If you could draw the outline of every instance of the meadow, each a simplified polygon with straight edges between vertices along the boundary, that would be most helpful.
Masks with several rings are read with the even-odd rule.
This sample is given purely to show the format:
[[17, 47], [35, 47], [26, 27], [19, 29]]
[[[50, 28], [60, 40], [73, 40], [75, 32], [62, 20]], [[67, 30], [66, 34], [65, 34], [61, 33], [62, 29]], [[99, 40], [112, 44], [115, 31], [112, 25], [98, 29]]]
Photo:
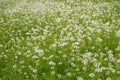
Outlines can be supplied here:
[[0, 0], [0, 80], [120, 80], [120, 0]]

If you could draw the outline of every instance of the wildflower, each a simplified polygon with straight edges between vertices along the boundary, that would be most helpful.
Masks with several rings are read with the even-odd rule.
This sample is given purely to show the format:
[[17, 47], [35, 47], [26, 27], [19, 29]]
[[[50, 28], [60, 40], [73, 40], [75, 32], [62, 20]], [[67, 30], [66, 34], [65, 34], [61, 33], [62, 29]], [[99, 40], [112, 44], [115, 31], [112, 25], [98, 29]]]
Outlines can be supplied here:
[[18, 59], [18, 56], [15, 56], [15, 59]]
[[61, 78], [61, 74], [57, 74], [57, 77], [60, 78]]
[[100, 53], [100, 57], [104, 57], [105, 53], [101, 52]]
[[119, 37], [120, 37], [120, 31], [119, 29], [116, 33], [116, 36]]
[[42, 73], [42, 75], [45, 75], [45, 73]]
[[120, 51], [120, 47], [119, 45], [116, 49], [116, 51]]
[[63, 62], [59, 62], [58, 65], [61, 65], [62, 63]]
[[87, 69], [87, 67], [83, 67], [83, 71], [86, 71]]
[[53, 49], [57, 47], [57, 44], [51, 44], [50, 47], [50, 49]]
[[57, 52], [61, 54], [62, 52], [63, 51], [59, 51]]
[[102, 68], [99, 68], [95, 70], [98, 72], [102, 72]]
[[120, 71], [117, 71], [117, 74], [120, 74]]
[[37, 73], [37, 69], [33, 69], [33, 73]]
[[4, 47], [2, 46], [4, 45], [0, 44], [0, 48]]
[[95, 57], [99, 57], [99, 55], [97, 54], [95, 54]]
[[120, 59], [119, 60], [118, 58], [117, 63], [120, 63]]
[[110, 48], [106, 47], [105, 46], [104, 50], [108, 50]]
[[72, 56], [71, 61], [74, 61], [76, 59], [73, 57]]
[[92, 46], [91, 49], [95, 49], [95, 46]]
[[39, 56], [36, 55], [32, 56], [32, 59], [37, 59], [38, 57]]
[[103, 41], [100, 37], [96, 39], [96, 42], [102, 42]]
[[65, 54], [64, 53], [63, 58], [66, 58], [68, 56]]
[[49, 61], [49, 65], [51, 65], [55, 66], [57, 64], [52, 61]]
[[85, 80], [81, 77], [77, 77], [77, 80]]
[[69, 72], [68, 71], [67, 76], [71, 76], [71, 73]]
[[61, 21], [61, 18], [58, 18], [54, 21], [59, 22]]
[[75, 71], [79, 71], [81, 69], [77, 68], [76, 67]]
[[50, 59], [54, 57], [54, 55], [50, 55], [48, 58]]
[[16, 64], [14, 64], [13, 66], [14, 70], [16, 68]]
[[72, 67], [76, 67], [76, 66], [72, 61], [71, 65]]
[[101, 33], [103, 31], [101, 29], [97, 29], [96, 31], [97, 33]]
[[26, 78], [29, 78], [29, 76], [26, 76]]
[[18, 62], [21, 64], [22, 64], [25, 62], [23, 61]]
[[51, 69], [55, 69], [56, 68], [52, 66]]
[[18, 51], [18, 55], [21, 55], [23, 53], [19, 52]]
[[27, 75], [26, 71], [25, 73], [24, 71], [24, 75]]
[[104, 74], [109, 75], [110, 73], [110, 71], [106, 71], [106, 73]]
[[82, 59], [82, 63], [85, 65], [89, 64], [88, 63], [88, 59], [84, 59], [83, 61]]
[[112, 80], [109, 76], [106, 80]]
[[40, 57], [44, 55], [44, 50], [35, 48], [35, 52], [38, 53], [38, 54]]
[[116, 72], [116, 70], [112, 68], [110, 68], [111, 72], [114, 73]]
[[112, 50], [108, 50], [108, 52], [107, 53], [112, 55], [113, 51]]
[[51, 71], [51, 74], [54, 75], [55, 75], [55, 71]]
[[93, 78], [95, 76], [94, 73], [90, 73], [89, 76], [89, 77]]

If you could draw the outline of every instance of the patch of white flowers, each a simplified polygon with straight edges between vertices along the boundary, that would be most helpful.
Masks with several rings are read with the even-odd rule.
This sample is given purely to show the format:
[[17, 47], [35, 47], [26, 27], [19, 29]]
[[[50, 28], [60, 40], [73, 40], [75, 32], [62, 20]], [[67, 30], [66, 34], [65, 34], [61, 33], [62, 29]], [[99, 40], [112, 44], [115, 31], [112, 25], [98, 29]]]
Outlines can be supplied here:
[[90, 1], [68, 0], [28, 0], [22, 0], [18, 1], [12, 0], [10, 3], [9, 0], [1, 0], [0, 3], [0, 72], [0, 79], [3, 80], [15, 79], [19, 79], [36, 80], [40, 79], [59, 80], [103, 80], [101, 79], [110, 80], [115, 80], [120, 79], [119, 75], [120, 75], [120, 35], [120, 21], [118, 17], [119, 11], [117, 7], [120, 4], [116, 1], [106, 2], [95, 2], [91, 0]]

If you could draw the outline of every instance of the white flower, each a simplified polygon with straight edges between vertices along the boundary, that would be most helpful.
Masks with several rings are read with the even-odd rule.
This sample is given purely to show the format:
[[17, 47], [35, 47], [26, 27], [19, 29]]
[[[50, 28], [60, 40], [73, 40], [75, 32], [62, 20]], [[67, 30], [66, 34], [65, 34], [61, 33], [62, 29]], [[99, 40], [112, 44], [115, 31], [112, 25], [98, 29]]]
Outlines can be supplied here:
[[102, 72], [102, 68], [99, 68], [95, 70], [98, 72]]
[[102, 42], [103, 41], [100, 37], [96, 39], [96, 42]]
[[67, 76], [71, 76], [71, 73], [69, 72], [68, 71]]
[[59, 22], [61, 21], [61, 18], [58, 18], [54, 21]]
[[76, 65], [72, 62], [71, 61], [71, 66], [74, 67], [76, 67]]
[[65, 54], [64, 53], [63, 58], [66, 58], [68, 56]]
[[22, 64], [26, 61], [21, 61], [18, 63]]
[[120, 74], [120, 71], [117, 71], [117, 74]]
[[18, 56], [15, 56], [15, 59], [18, 59]]
[[120, 63], [120, 59], [119, 60], [118, 58], [117, 63]]
[[4, 47], [2, 46], [4, 45], [0, 44], [0, 48]]
[[37, 73], [37, 69], [33, 69], [33, 73]]
[[52, 66], [51, 69], [55, 69], [56, 68]]
[[119, 37], [120, 37], [120, 31], [119, 29], [116, 33], [116, 36]]
[[109, 76], [106, 80], [112, 80]]
[[85, 80], [81, 77], [77, 77], [77, 80]]
[[106, 73], [104, 74], [109, 75], [110, 73], [110, 71], [106, 71]]
[[116, 49], [116, 51], [120, 51], [120, 47], [119, 45]]
[[38, 54], [40, 57], [44, 55], [44, 50], [36, 48], [35, 47], [35, 52], [38, 53]]
[[109, 51], [106, 53], [111, 54], [114, 52], [112, 50], [107, 50]]
[[24, 75], [27, 75], [26, 71], [25, 73], [24, 71]]
[[51, 74], [54, 75], [55, 75], [55, 71], [51, 71]]
[[61, 65], [62, 63], [63, 62], [59, 62], [58, 65]]
[[95, 49], [95, 46], [92, 46], [91, 49]]
[[26, 78], [29, 78], [29, 76], [26, 76]]
[[50, 47], [50, 49], [53, 49], [57, 47], [57, 44], [51, 44]]
[[79, 71], [81, 69], [77, 68], [76, 67], [75, 71]]
[[104, 50], [108, 50], [108, 46], [107, 48], [106, 46]]
[[101, 33], [103, 31], [101, 29], [97, 29], [96, 31], [97, 33]]
[[51, 55], [47, 58], [50, 59], [54, 57], [54, 55]]
[[100, 57], [104, 57], [105, 53], [101, 52], [100, 53]]
[[94, 73], [90, 73], [89, 76], [89, 77], [93, 78], [95, 76]]
[[14, 70], [16, 68], [16, 64], [14, 64], [13, 66]]
[[74, 61], [76, 59], [73, 57], [72, 56], [71, 61]]
[[60, 78], [61, 78], [61, 74], [57, 74], [57, 77]]
[[49, 61], [49, 65], [51, 65], [55, 66], [57, 64], [52, 61]]
[[86, 71], [87, 69], [87, 67], [83, 67], [83, 71]]
[[32, 56], [32, 59], [37, 59], [38, 57], [39, 56], [36, 55]]

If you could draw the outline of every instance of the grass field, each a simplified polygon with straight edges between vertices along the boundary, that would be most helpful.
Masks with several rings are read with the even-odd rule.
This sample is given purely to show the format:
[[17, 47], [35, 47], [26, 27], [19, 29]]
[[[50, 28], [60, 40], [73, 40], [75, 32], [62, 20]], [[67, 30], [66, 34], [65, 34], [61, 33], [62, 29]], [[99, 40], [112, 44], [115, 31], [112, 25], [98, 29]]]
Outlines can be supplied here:
[[120, 80], [120, 0], [0, 0], [0, 80]]

